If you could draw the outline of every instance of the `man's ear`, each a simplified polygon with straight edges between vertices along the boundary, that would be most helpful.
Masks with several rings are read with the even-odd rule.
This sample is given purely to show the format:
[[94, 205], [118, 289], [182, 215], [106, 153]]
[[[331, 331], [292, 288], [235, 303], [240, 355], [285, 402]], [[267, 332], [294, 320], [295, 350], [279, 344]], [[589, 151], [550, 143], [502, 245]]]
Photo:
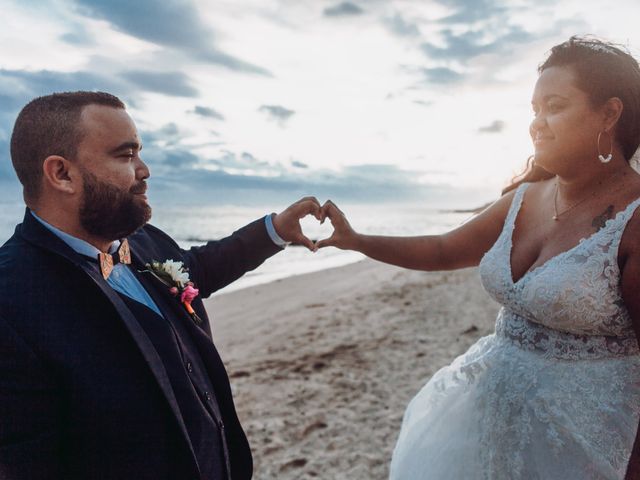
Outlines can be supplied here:
[[604, 129], [610, 133], [615, 127], [622, 113], [624, 107], [622, 101], [617, 97], [612, 97], [607, 100], [603, 106], [602, 110], [604, 114], [604, 123], [605, 121]]
[[62, 193], [73, 194], [80, 191], [80, 176], [77, 167], [71, 162], [62, 156], [56, 155], [51, 155], [46, 158], [43, 163], [43, 182], [50, 188]]

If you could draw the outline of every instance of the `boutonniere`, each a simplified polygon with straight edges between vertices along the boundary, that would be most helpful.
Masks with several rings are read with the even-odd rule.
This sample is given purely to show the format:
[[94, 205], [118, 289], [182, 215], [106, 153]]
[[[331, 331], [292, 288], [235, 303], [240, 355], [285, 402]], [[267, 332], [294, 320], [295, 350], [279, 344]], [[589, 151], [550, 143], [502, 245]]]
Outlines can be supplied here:
[[175, 297], [179, 297], [179, 299], [195, 323], [199, 325], [203, 324], [202, 320], [196, 313], [191, 306], [191, 302], [199, 293], [199, 291], [190, 280], [188, 270], [181, 261], [168, 260], [161, 262], [153, 260], [145, 265], [147, 269], [140, 272], [148, 272], [169, 288], [169, 293]]

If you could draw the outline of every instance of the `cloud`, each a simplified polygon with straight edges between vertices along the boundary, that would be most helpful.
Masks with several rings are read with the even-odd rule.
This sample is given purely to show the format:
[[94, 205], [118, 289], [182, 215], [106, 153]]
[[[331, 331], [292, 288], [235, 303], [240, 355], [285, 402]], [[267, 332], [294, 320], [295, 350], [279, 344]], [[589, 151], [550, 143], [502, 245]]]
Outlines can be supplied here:
[[198, 164], [200, 160], [198, 156], [184, 149], [172, 149], [157, 152], [153, 157], [149, 156], [147, 151], [144, 155], [145, 161], [149, 160], [151, 163], [163, 168], [160, 172], [173, 177], [180, 178], [185, 168], [189, 169]]
[[432, 101], [423, 100], [419, 100], [413, 100], [413, 103], [424, 107], [429, 107], [433, 105], [434, 105], [435, 102], [431, 100]]
[[91, 46], [95, 45], [95, 41], [90, 35], [85, 32], [70, 32], [60, 36], [59, 39], [64, 42], [74, 46], [80, 46], [78, 47], [87, 46]]
[[497, 4], [494, 0], [438, 0], [438, 3], [453, 9], [455, 12], [440, 19], [440, 23], [470, 24], [475, 22], [502, 15], [508, 13], [508, 8]]
[[150, 169], [153, 177], [160, 177], [167, 176], [179, 178], [185, 169], [199, 168], [202, 161], [197, 154], [192, 152], [192, 146], [184, 143], [185, 136], [177, 124], [173, 122], [169, 122], [156, 129], [143, 129], [139, 131], [143, 146], [141, 156]]
[[469, 31], [462, 33], [455, 33], [450, 29], [446, 29], [441, 32], [445, 46], [441, 47], [429, 42], [425, 42], [421, 46], [422, 51], [431, 59], [466, 61], [482, 54], [493, 54], [500, 53], [504, 51], [512, 51], [517, 44], [527, 43], [532, 40], [533, 36], [516, 25], [515, 27], [510, 27], [504, 32], [498, 35], [494, 35], [491, 41], [486, 41], [486, 33], [482, 31]]
[[226, 150], [222, 150], [221, 155], [215, 158], [206, 160], [206, 165], [210, 166], [214, 165], [225, 171], [230, 172], [240, 173], [244, 171], [271, 176], [275, 173], [279, 173], [283, 170], [270, 165], [267, 161], [257, 159], [254, 155], [248, 152], [243, 152], [239, 155], [233, 152]]
[[169, 144], [176, 144], [181, 138], [180, 132], [176, 123], [170, 122], [154, 130], [145, 130], [140, 133], [145, 146], [146, 151], [150, 145], [160, 145], [163, 147]]
[[198, 91], [190, 85], [189, 77], [181, 72], [155, 72], [139, 70], [124, 71], [120, 75], [136, 86], [141, 90], [150, 91], [156, 93], [161, 93], [173, 96], [194, 97], [198, 96]]
[[13, 128], [13, 123], [20, 109], [33, 98], [57, 92], [84, 90], [100, 90], [110, 92], [128, 101], [131, 90], [127, 83], [119, 79], [114, 75], [107, 77], [87, 72], [58, 72], [45, 70], [33, 71], [0, 69], [0, 128]]
[[329, 7], [325, 8], [323, 11], [324, 16], [330, 17], [334, 17], [355, 16], [363, 14], [364, 10], [356, 4], [349, 2], [342, 2], [342, 3]]
[[501, 120], [496, 120], [491, 123], [491, 124], [484, 126], [483, 126], [478, 129], [478, 133], [499, 133], [503, 131], [506, 126], [505, 122]]
[[493, 78], [494, 62], [472, 63], [475, 58], [484, 55], [492, 55], [496, 60], [508, 55], [512, 55], [518, 45], [526, 44], [533, 40], [534, 36], [517, 26], [501, 26], [501, 28], [491, 29], [488, 23], [482, 30], [469, 30], [462, 32], [448, 28], [440, 31], [441, 41], [425, 41], [419, 46], [422, 52], [435, 66], [423, 69], [427, 82], [436, 83], [446, 83], [463, 80], [476, 73], [488, 78]]
[[[359, 165], [347, 167], [339, 171], [311, 168], [299, 161], [290, 161], [294, 169], [259, 159], [249, 152], [236, 153], [224, 151], [216, 158], [204, 159], [178, 143], [172, 147], [162, 147], [158, 142], [163, 132], [167, 135], [180, 135], [175, 124], [168, 124], [157, 131], [141, 134], [145, 145], [142, 155], [144, 160], [150, 165], [151, 175], [149, 180], [150, 192], [154, 206], [182, 204], [186, 205], [223, 204], [248, 205], [287, 204], [302, 196], [311, 194], [340, 201], [386, 203], [409, 201], [425, 198], [429, 195], [442, 195], [443, 185], [422, 185], [417, 182], [418, 172], [400, 170], [395, 165]], [[0, 136], [0, 181], [5, 182], [0, 192], [0, 201], [19, 201], [19, 186], [8, 158], [8, 142]]]
[[494, 45], [488, 44], [482, 44], [483, 33], [470, 31], [460, 34], [456, 34], [451, 30], [447, 29], [441, 32], [445, 45], [441, 47], [429, 42], [425, 42], [421, 46], [422, 51], [431, 59], [448, 60], [467, 60], [481, 54], [488, 53], [494, 49]]
[[354, 185], [361, 184], [394, 186], [392, 185], [405, 185], [414, 183], [416, 172], [403, 170], [392, 164], [362, 164], [358, 165], [344, 167], [340, 176], [340, 181]]
[[[180, 133], [172, 131], [173, 124], [168, 124], [160, 130], [145, 132], [141, 134], [144, 145], [142, 156], [150, 167], [154, 176], [167, 179], [181, 178], [188, 172], [195, 171], [204, 174], [211, 171], [217, 171], [224, 172], [230, 175], [250, 175], [269, 177], [280, 175], [287, 170], [281, 165], [271, 164], [264, 160], [259, 159], [249, 152], [236, 153], [228, 150], [222, 149], [218, 155], [213, 157], [206, 157], [193, 152], [191, 145], [184, 145], [181, 141]], [[161, 130], [168, 131], [167, 135], [163, 134]]]
[[271, 75], [268, 71], [262, 67], [249, 63], [219, 50], [213, 45], [214, 33], [202, 20], [194, 3], [190, 0], [169, 0], [160, 2], [156, 0], [137, 0], [133, 2], [126, 0], [76, 0], [77, 9], [79, 13], [90, 18], [97, 18], [108, 21], [114, 28], [126, 34], [155, 44], [180, 50], [199, 60], [220, 65], [233, 70], [264, 75]]
[[[151, 192], [163, 203], [174, 204], [177, 197], [183, 202], [263, 205], [270, 202], [289, 203], [304, 195], [314, 194], [322, 198], [333, 198], [340, 201], [371, 202], [400, 202], [421, 198], [443, 187], [434, 185], [423, 185], [416, 182], [416, 172], [403, 171], [392, 165], [361, 165], [348, 167], [340, 171], [318, 170], [303, 170], [297, 173], [282, 169], [277, 165], [271, 165], [272, 170], [270, 175], [253, 174], [248, 170], [233, 172], [226, 170], [181, 169], [180, 175], [152, 177], [149, 182]], [[239, 156], [229, 156], [239, 160]]]
[[422, 72], [425, 78], [428, 83], [443, 84], [447, 85], [459, 82], [464, 79], [465, 75], [452, 69], [444, 67], [436, 67], [432, 68], [423, 68]]
[[96, 45], [96, 43], [94, 35], [88, 31], [82, 23], [74, 21], [65, 27], [70, 31], [59, 36], [58, 39], [75, 47], [94, 46]]
[[84, 90], [109, 92], [120, 97], [129, 105], [134, 105], [137, 94], [143, 92], [152, 92], [181, 97], [194, 97], [198, 95], [198, 91], [190, 85], [190, 78], [180, 72], [151, 72], [140, 70], [125, 71], [118, 74], [104, 74], [86, 71], [64, 72], [45, 70], [33, 71], [0, 69], [0, 106], [0, 123], [7, 113], [11, 116], [16, 114], [19, 108], [35, 97], [58, 92]]
[[189, 147], [178, 143], [165, 147], [162, 142], [166, 135], [179, 137], [180, 133], [174, 124], [168, 124], [158, 130], [141, 134], [145, 144], [142, 157], [149, 164], [152, 174], [149, 182], [153, 192], [157, 192], [162, 201], [170, 203], [178, 198], [185, 203], [204, 202], [254, 204], [272, 200], [289, 202], [302, 195], [315, 194], [329, 198], [347, 199], [357, 201], [399, 201], [413, 198], [424, 194], [424, 186], [416, 182], [420, 176], [417, 172], [401, 170], [394, 165], [360, 165], [345, 167], [338, 171], [312, 167], [299, 160], [290, 160], [285, 163], [267, 161], [247, 151], [234, 152], [229, 150], [221, 150], [215, 157], [208, 157], [192, 152]]
[[282, 127], [295, 113], [295, 111], [286, 108], [278, 105], [262, 105], [258, 110], [261, 112], [266, 113], [271, 119], [277, 121]]
[[[436, 0], [441, 4], [451, 9], [455, 12], [442, 18], [437, 22], [445, 27], [439, 31], [444, 47], [439, 42], [427, 41], [420, 46], [428, 58], [465, 61], [480, 55], [513, 51], [517, 45], [532, 41], [536, 38], [520, 26], [512, 24], [512, 14], [518, 7], [506, 7], [504, 3], [493, 0]], [[461, 26], [465, 27], [462, 31]]]
[[310, 167], [305, 163], [296, 160], [292, 160], [294, 161], [291, 161], [291, 165], [296, 168], [307, 169]]
[[218, 119], [219, 120], [225, 120], [224, 116], [214, 109], [210, 107], [200, 106], [195, 106], [192, 113], [205, 117]]
[[21, 99], [24, 96], [20, 95], [15, 95], [13, 96], [1, 93], [0, 94], [0, 112], [11, 112], [16, 111], [24, 105]]
[[16, 180], [16, 175], [10, 160], [10, 153], [9, 140], [6, 138], [0, 138], [0, 180]]
[[[54, 92], [82, 90], [96, 90], [117, 91], [126, 88], [126, 84], [112, 75], [108, 77], [99, 74], [81, 71], [71, 72], [59, 72], [47, 70], [32, 71], [22, 70], [12, 70], [0, 69], [0, 89], [4, 90], [3, 95], [8, 95], [8, 88], [2, 84], [12, 82], [19, 86], [18, 91], [22, 91], [28, 98]], [[14, 93], [11, 97], [15, 98], [21, 96]]]
[[[538, 30], [534, 35], [527, 30], [527, 25], [514, 23], [524, 9], [523, 6], [506, 5], [498, 0], [435, 0], [450, 12], [438, 20], [429, 22], [430, 36], [422, 35], [416, 25], [408, 21], [399, 14], [384, 21], [387, 28], [399, 35], [405, 34], [416, 40], [419, 49], [427, 60], [422, 69], [413, 69], [417, 73], [421, 73], [427, 83], [446, 84], [453, 82], [462, 83], [474, 79], [481, 79], [485, 82], [494, 82], [498, 81], [495, 77], [496, 65], [502, 66], [505, 58], [513, 58], [518, 50], [558, 29], [559, 21], [544, 31]], [[481, 56], [483, 61], [476, 61]]]
[[416, 23], [408, 22], [401, 14], [397, 13], [392, 17], [386, 17], [383, 21], [384, 24], [390, 32], [398, 36], [403, 37], [414, 37], [420, 35], [420, 31]]
[[183, 144], [184, 136], [177, 124], [172, 121], [156, 129], [150, 130], [146, 129], [139, 132], [143, 143], [143, 149], [141, 153], [141, 157], [149, 166], [153, 175], [180, 175], [183, 168], [197, 168], [201, 162], [200, 157], [191, 151], [191, 147]]

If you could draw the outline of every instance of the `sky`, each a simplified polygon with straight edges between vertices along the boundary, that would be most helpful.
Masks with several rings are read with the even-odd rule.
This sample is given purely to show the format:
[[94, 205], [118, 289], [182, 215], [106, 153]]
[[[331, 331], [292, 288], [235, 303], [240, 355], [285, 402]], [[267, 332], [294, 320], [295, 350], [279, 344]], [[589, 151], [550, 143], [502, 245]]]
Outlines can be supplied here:
[[301, 0], [0, 0], [4, 23], [0, 33], [0, 200], [16, 196], [19, 187], [9, 159], [9, 138], [19, 108], [34, 97], [58, 91], [104, 90], [123, 98], [145, 144], [142, 157], [151, 169], [150, 193], [157, 201], [188, 204], [202, 202], [230, 203], [292, 202], [306, 193], [341, 202], [430, 202], [458, 207], [495, 198], [514, 175], [520, 172], [532, 150], [527, 128], [532, 116], [530, 101], [538, 67], [551, 47], [575, 34], [591, 34], [625, 45], [636, 57], [640, 57], [640, 7], [635, 0], [618, 0], [613, 9], [601, 1], [385, 0], [349, 1]]

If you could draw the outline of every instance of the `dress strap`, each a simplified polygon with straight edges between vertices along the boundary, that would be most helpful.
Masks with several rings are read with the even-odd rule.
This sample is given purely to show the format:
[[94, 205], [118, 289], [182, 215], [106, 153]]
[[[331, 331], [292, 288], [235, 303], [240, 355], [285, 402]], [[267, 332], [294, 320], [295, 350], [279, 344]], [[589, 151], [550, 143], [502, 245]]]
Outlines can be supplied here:
[[605, 228], [609, 228], [612, 232], [612, 241], [611, 246], [617, 257], [617, 251], [623, 234], [629, 221], [632, 217], [640, 204], [640, 198], [638, 198], [631, 202], [625, 209], [618, 212], [614, 218], [608, 220], [605, 225]]
[[515, 223], [516, 218], [521, 207], [525, 191], [526, 191], [530, 184], [529, 182], [520, 185], [517, 188], [513, 198], [504, 224], [503, 231], [509, 238], [511, 238]]

